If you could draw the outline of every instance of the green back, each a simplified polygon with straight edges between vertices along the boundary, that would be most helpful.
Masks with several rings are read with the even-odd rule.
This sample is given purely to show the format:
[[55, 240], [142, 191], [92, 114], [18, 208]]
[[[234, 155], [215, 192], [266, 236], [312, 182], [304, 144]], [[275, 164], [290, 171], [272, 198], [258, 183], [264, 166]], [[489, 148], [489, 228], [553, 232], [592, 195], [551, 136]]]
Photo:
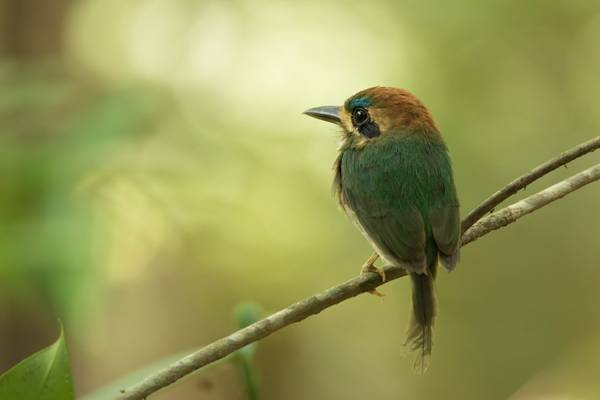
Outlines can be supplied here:
[[455, 263], [460, 231], [458, 204], [447, 148], [439, 136], [417, 133], [402, 133], [385, 135], [361, 148], [349, 144], [341, 150], [337, 165], [336, 188], [343, 206], [354, 213], [358, 222], [374, 245], [388, 261], [410, 263], [419, 271], [435, 262], [439, 251], [444, 260], [452, 259], [446, 267], [452, 268]]

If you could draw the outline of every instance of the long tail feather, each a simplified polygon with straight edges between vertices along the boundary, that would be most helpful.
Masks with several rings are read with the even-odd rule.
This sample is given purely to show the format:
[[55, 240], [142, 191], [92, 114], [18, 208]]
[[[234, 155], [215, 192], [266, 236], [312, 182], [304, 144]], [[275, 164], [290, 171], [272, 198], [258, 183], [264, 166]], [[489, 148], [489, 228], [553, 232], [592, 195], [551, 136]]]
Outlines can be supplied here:
[[430, 274], [424, 274], [410, 273], [413, 288], [412, 297], [412, 310], [410, 323], [405, 344], [408, 348], [416, 353], [416, 357], [414, 365], [415, 369], [420, 373], [424, 373], [428, 366], [433, 344], [433, 328], [436, 311], [436, 305], [434, 285], [434, 277]]

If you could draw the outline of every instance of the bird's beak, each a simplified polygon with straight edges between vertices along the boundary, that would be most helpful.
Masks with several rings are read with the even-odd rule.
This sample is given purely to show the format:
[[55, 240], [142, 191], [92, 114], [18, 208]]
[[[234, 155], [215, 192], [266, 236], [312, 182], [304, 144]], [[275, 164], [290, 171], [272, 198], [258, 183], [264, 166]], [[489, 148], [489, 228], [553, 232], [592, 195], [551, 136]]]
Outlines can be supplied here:
[[322, 106], [318, 107], [311, 108], [305, 111], [304, 110], [304, 114], [319, 119], [329, 122], [337, 124], [341, 124], [340, 111], [340, 106]]

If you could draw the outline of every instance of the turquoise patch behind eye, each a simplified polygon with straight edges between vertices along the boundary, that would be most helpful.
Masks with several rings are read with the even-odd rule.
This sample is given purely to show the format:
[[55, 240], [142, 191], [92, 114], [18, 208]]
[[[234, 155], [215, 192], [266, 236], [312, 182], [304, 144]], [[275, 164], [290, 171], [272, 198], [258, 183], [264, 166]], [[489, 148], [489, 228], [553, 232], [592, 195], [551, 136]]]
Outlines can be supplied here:
[[368, 107], [372, 105], [372, 103], [370, 99], [366, 97], [361, 97], [350, 100], [349, 109], [352, 110], [357, 107]]

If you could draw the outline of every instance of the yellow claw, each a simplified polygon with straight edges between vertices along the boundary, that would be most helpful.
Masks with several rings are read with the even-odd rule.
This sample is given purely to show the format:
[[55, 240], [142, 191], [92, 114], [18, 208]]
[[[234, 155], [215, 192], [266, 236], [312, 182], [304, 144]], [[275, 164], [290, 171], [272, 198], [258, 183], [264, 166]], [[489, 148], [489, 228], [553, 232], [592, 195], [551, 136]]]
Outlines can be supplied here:
[[378, 254], [374, 253], [369, 258], [362, 267], [361, 269], [361, 273], [364, 274], [370, 272], [374, 272], [378, 274], [381, 278], [382, 282], [386, 282], [386, 277], [385, 270], [382, 268], [378, 268], [374, 265], [375, 261], [379, 258]]
[[378, 289], [374, 289], [368, 292], [368, 293], [372, 295], [374, 295], [378, 297], [382, 298], [386, 296], [385, 293], [383, 293], [377, 290]]
[[[367, 273], [374, 272], [378, 274], [381, 278], [382, 282], [386, 282], [386, 276], [384, 268], [377, 268], [374, 264], [379, 257], [376, 253], [373, 253], [361, 268], [361, 274], [365, 274]], [[374, 295], [378, 297], [385, 297], [385, 294], [375, 289], [372, 290], [367, 293]]]

